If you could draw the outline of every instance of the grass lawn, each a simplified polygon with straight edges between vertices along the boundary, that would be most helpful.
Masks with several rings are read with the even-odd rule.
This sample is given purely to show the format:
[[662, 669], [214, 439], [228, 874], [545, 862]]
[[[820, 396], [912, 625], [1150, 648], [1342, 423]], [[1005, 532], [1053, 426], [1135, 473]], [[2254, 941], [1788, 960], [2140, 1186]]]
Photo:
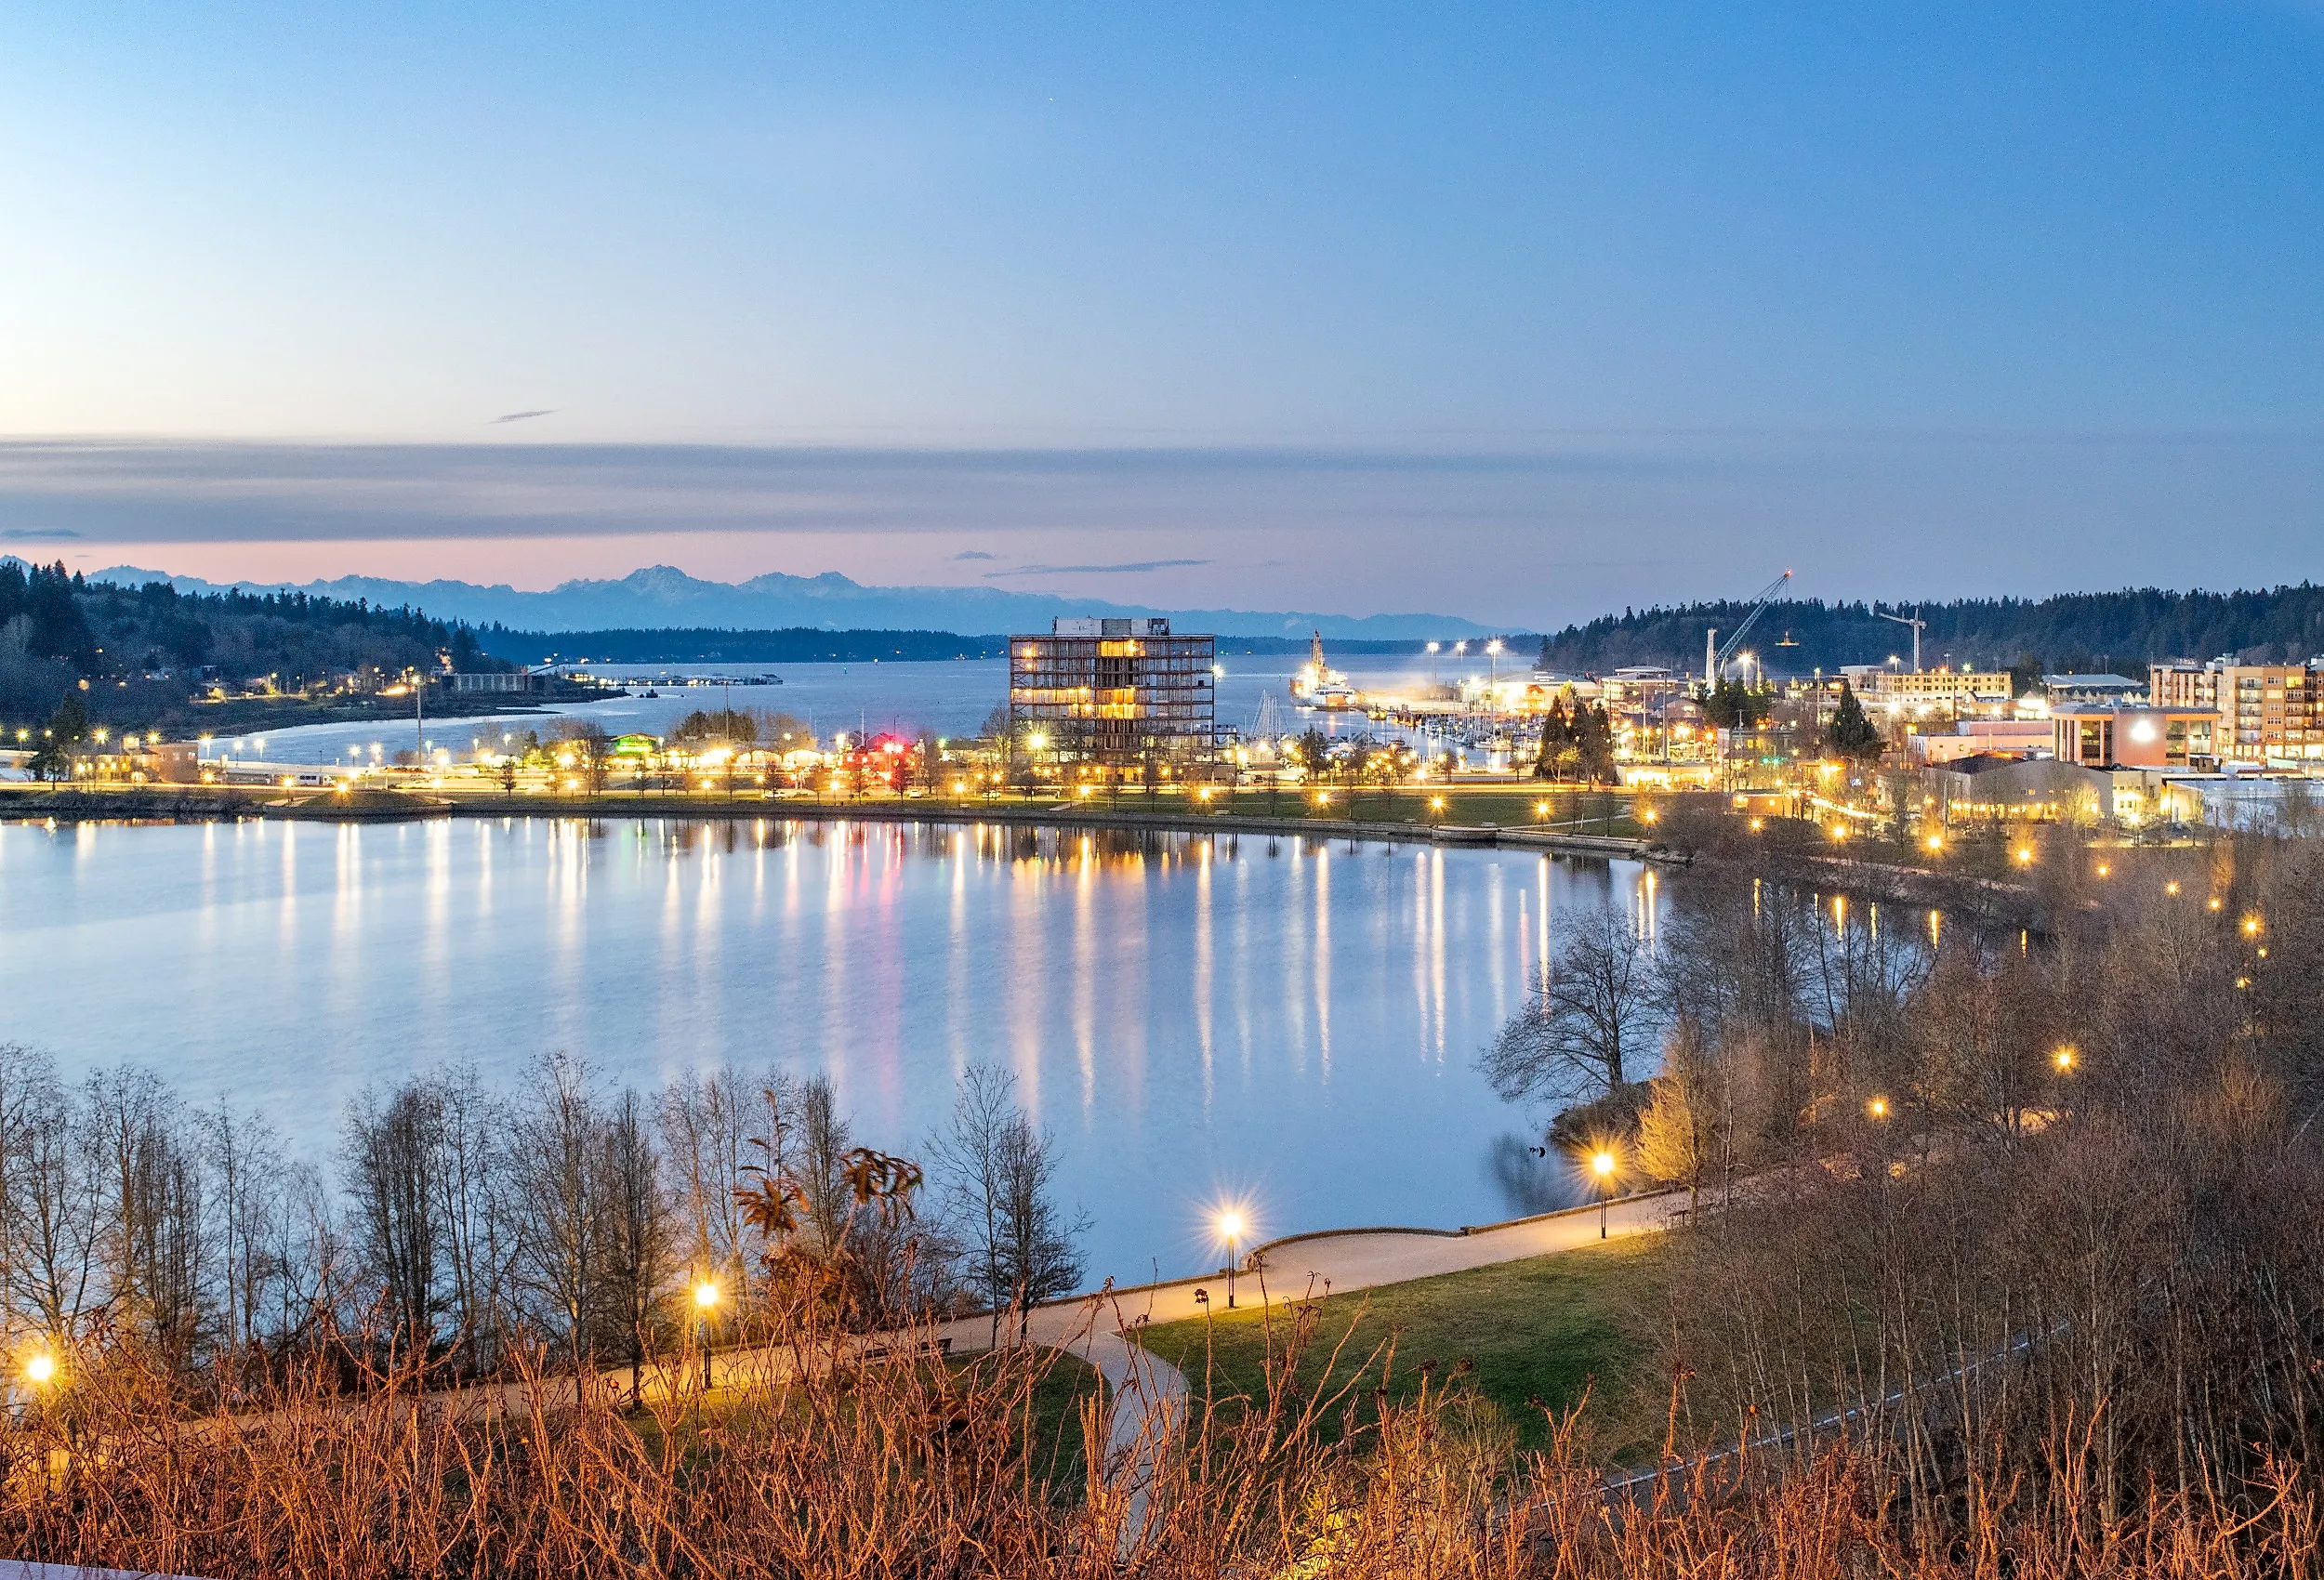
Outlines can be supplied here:
[[[1590, 1393], [1586, 1420], [1596, 1450], [1618, 1460], [1651, 1455], [1662, 1436], [1668, 1389], [1650, 1360], [1667, 1255], [1657, 1238], [1640, 1236], [1588, 1248], [1328, 1297], [1318, 1302], [1315, 1336], [1300, 1368], [1303, 1382], [1340, 1385], [1366, 1367], [1388, 1363], [1391, 1398], [1407, 1399], [1419, 1389], [1420, 1363], [1433, 1360], [1441, 1380], [1464, 1358], [1474, 1367], [1462, 1383], [1491, 1402], [1516, 1430], [1521, 1447], [1541, 1447], [1550, 1433], [1542, 1405], [1563, 1412]], [[1214, 1404], [1262, 1395], [1269, 1346], [1281, 1352], [1291, 1323], [1277, 1306], [1268, 1315], [1241, 1311], [1154, 1326], [1138, 1335], [1142, 1343], [1185, 1372], [1198, 1397], [1208, 1389]], [[1327, 1379], [1323, 1364], [1343, 1335], [1349, 1337]], [[1378, 1352], [1393, 1339], [1393, 1359]]]
[[[1052, 1362], [1036, 1387], [1031, 1400], [1030, 1456], [1035, 1475], [1061, 1488], [1076, 1487], [1085, 1476], [1085, 1438], [1082, 1420], [1083, 1402], [1103, 1396], [1105, 1385], [1098, 1370], [1080, 1358], [1062, 1351], [1050, 1351], [1045, 1358]], [[957, 1368], [974, 1364], [974, 1358], [951, 1363]]]

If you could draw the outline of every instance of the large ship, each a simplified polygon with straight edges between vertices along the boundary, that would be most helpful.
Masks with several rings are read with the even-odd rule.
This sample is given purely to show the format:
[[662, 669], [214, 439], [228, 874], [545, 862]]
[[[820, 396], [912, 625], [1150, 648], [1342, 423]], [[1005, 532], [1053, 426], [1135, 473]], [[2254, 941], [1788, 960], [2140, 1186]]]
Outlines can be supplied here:
[[1295, 701], [1300, 706], [1326, 711], [1361, 711], [1363, 704], [1359, 692], [1348, 683], [1344, 676], [1329, 668], [1326, 663], [1319, 631], [1312, 633], [1310, 660], [1293, 678], [1291, 688]]

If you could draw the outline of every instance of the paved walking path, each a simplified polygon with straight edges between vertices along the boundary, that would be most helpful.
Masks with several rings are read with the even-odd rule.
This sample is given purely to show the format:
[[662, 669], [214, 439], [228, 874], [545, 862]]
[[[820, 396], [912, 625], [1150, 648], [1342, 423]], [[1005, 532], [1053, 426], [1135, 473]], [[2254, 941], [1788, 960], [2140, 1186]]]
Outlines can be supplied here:
[[[1255, 1271], [1239, 1273], [1235, 1281], [1237, 1310], [1380, 1286], [1579, 1248], [1606, 1238], [1666, 1230], [1686, 1209], [1684, 1193], [1657, 1193], [1584, 1208], [1459, 1231], [1399, 1229], [1358, 1230], [1297, 1237], [1258, 1247]], [[1226, 1310], [1227, 1281], [1221, 1276], [1101, 1292], [1036, 1309], [1023, 1323], [1030, 1342], [1077, 1355], [1101, 1372], [1116, 1402], [1110, 1416], [1106, 1477], [1131, 1500], [1124, 1541], [1142, 1528], [1143, 1500], [1160, 1456], [1182, 1425], [1190, 1385], [1179, 1370], [1133, 1342], [1137, 1328]], [[957, 1354], [986, 1349], [992, 1331], [989, 1318], [956, 1320], [936, 1329]]]

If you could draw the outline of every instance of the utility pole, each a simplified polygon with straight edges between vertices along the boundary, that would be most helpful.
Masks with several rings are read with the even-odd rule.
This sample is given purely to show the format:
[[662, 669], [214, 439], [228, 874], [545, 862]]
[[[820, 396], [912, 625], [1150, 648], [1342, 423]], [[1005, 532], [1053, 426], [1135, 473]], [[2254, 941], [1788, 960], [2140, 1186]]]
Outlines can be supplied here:
[[416, 736], [415, 767], [424, 771], [426, 764], [424, 731], [424, 700], [426, 675], [423, 667], [415, 670], [414, 691], [416, 704]]

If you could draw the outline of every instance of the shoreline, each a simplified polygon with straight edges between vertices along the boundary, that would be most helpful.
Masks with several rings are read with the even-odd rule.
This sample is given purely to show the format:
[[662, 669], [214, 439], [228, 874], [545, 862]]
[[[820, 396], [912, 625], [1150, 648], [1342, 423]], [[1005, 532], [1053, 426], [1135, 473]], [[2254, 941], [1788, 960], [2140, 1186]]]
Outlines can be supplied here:
[[[456, 791], [410, 795], [412, 804], [383, 808], [373, 802], [338, 803], [326, 792], [287, 800], [276, 786], [165, 786], [63, 790], [0, 783], [0, 823], [211, 823], [257, 819], [363, 823], [432, 819], [624, 819], [690, 822], [885, 823], [1078, 829], [1098, 832], [1219, 833], [1451, 849], [1504, 849], [1580, 858], [1636, 861], [1657, 867], [1723, 866], [1739, 861], [1733, 850], [1680, 849], [1631, 836], [1574, 834], [1527, 826], [1382, 822], [1162, 810], [1099, 809], [1064, 803], [966, 805], [938, 798], [846, 803], [793, 798], [614, 793], [597, 797]], [[1874, 901], [1948, 910], [1983, 902], [2012, 924], [2045, 933], [2050, 929], [2038, 895], [2024, 887], [1988, 877], [1815, 853], [1765, 853], [1763, 869], [1830, 891]]]
[[1193, 833], [1217, 832], [1471, 849], [1502, 848], [1689, 866], [1695, 855], [1649, 841], [1620, 836], [1566, 834], [1531, 828], [1254, 816], [1243, 813], [1081, 809], [1065, 803], [1029, 806], [962, 805], [936, 799], [852, 803], [654, 795], [628, 797], [440, 794], [416, 797], [408, 807], [336, 806], [328, 794], [286, 801], [275, 787], [187, 786], [95, 790], [52, 790], [0, 786], [0, 821], [61, 823], [103, 822], [187, 823], [261, 819], [353, 823], [451, 818], [626, 818], [728, 822], [757, 821], [917, 823]]

